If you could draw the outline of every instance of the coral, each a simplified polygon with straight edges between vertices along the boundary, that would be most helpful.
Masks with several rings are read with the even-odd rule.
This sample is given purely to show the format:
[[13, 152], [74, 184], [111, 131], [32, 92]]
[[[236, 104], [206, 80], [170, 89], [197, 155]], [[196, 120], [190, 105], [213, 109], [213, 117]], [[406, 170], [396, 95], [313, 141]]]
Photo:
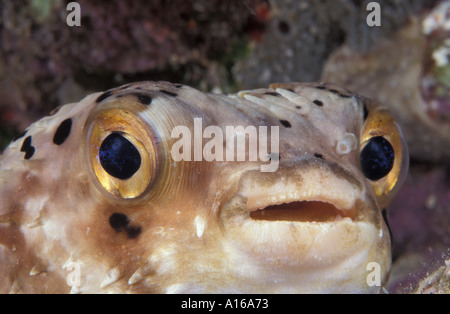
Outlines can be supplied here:
[[446, 259], [444, 265], [440, 267], [435, 271], [421, 281], [417, 287], [414, 292], [424, 294], [450, 294], [450, 259]]
[[419, 287], [419, 282], [427, 276], [444, 265], [444, 261], [450, 257], [450, 165], [442, 165], [438, 166], [424, 163], [413, 163], [405, 183], [390, 207], [389, 219], [393, 237], [393, 268], [388, 291], [395, 293], [411, 293]]
[[[450, 16], [450, 5], [446, 1], [430, 12], [413, 18], [404, 26], [388, 38], [383, 39], [368, 52], [360, 52], [354, 49], [349, 45], [345, 45], [334, 52], [327, 61], [320, 80], [332, 81], [376, 100], [389, 107], [392, 112], [402, 126], [408, 141], [411, 156], [415, 159], [426, 161], [432, 161], [447, 162], [450, 155], [450, 83], [447, 77], [449, 69], [448, 57], [450, 29], [445, 22], [449, 18], [439, 20], [436, 16], [440, 14]], [[431, 28], [429, 20], [433, 21], [433, 31]]]
[[366, 22], [368, 12], [366, 8], [370, 1], [340, 0], [317, 1], [311, 0], [275, 0], [270, 2], [271, 6], [270, 18], [261, 41], [253, 44], [254, 50], [248, 58], [239, 62], [234, 71], [237, 79], [243, 88], [255, 88], [276, 81], [317, 81], [320, 77], [323, 65], [331, 53], [342, 44], [346, 44], [358, 52], [369, 51], [383, 38], [388, 36], [404, 24], [410, 16], [434, 5], [438, 1], [432, 0], [420, 0], [404, 1], [394, 0], [376, 1], [380, 3], [382, 18], [382, 27], [369, 27]]
[[[16, 129], [19, 133], [32, 121], [44, 115], [59, 104], [78, 100], [89, 92], [105, 89], [132, 81], [149, 79], [177, 81], [210, 89], [230, 79], [228, 68], [234, 63], [228, 55], [245, 50], [247, 30], [251, 35], [260, 32], [265, 25], [256, 13], [267, 7], [266, 0], [227, 1], [213, 0], [191, 1], [178, 0], [170, 1], [161, 0], [111, 1], [97, 2], [85, 0], [77, 1], [81, 8], [81, 27], [69, 27], [66, 23], [67, 11], [66, 6], [69, 1], [25, 0], [2, 0], [0, 4], [1, 17], [0, 22], [0, 119], [3, 129]], [[221, 66], [220, 61], [225, 61], [227, 65]]]

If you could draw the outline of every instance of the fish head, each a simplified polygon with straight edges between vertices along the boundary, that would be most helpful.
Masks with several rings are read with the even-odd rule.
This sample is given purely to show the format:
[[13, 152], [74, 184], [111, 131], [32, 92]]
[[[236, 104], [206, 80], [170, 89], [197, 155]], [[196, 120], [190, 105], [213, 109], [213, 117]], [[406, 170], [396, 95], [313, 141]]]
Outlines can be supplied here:
[[186, 86], [164, 82], [141, 82], [90, 95], [77, 103], [61, 107], [52, 115], [32, 124], [22, 136], [11, 143], [0, 159], [0, 265], [1, 291], [34, 292], [148, 292], [169, 293], [244, 292], [248, 293], [301, 292], [378, 292], [388, 277], [391, 260], [391, 239], [387, 222], [387, 207], [404, 179], [408, 166], [408, 152], [400, 129], [386, 109], [362, 97], [330, 84], [305, 84], [295, 83], [273, 84], [270, 88], [242, 92], [236, 95], [206, 94]]

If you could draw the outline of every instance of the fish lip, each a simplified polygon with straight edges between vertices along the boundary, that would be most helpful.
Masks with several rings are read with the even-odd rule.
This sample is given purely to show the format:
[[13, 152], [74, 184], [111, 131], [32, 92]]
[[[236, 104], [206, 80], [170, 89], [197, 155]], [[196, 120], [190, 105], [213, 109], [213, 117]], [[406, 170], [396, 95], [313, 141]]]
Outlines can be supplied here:
[[289, 199], [282, 201], [276, 201], [274, 202], [269, 199], [260, 200], [256, 203], [247, 201], [247, 210], [251, 219], [259, 221], [264, 221], [273, 222], [278, 221], [301, 222], [311, 222], [320, 223], [335, 222], [347, 218], [354, 220], [356, 217], [356, 209], [354, 204], [351, 206], [345, 207], [341, 206], [339, 201], [318, 197], [314, 197], [309, 199]]
[[[220, 216], [223, 223], [227, 224], [232, 221], [249, 221], [260, 225], [271, 224], [276, 224], [285, 225], [286, 223], [299, 225], [304, 224], [330, 224], [337, 223], [341, 221], [354, 222], [365, 220], [364, 217], [367, 212], [367, 205], [365, 201], [359, 197], [348, 199], [319, 194], [300, 197], [297, 191], [274, 195], [266, 195], [258, 197], [254, 195], [250, 197], [242, 192], [235, 193], [226, 203], [221, 206], [220, 212]], [[266, 211], [271, 211], [271, 213], [263, 213]], [[286, 211], [285, 205], [289, 208]], [[319, 213], [314, 213], [315, 209]]]
[[253, 191], [242, 191], [243, 196], [246, 198], [245, 207], [241, 209], [247, 211], [250, 219], [261, 221], [276, 222], [274, 221], [306, 222], [325, 223], [338, 221], [342, 219], [348, 218], [352, 220], [356, 220], [358, 211], [356, 204], [360, 200], [361, 195], [349, 193], [345, 195], [315, 190], [306, 192], [301, 190], [291, 189], [287, 186], [281, 185], [278, 190], [273, 192], [263, 191], [260, 193]]
[[[247, 218], [263, 222], [267, 221], [272, 222], [278, 221], [299, 222], [319, 222], [324, 223], [348, 218], [355, 221], [362, 219], [368, 214], [363, 204], [368, 201], [367, 190], [364, 183], [348, 171], [336, 165], [319, 162], [306, 161], [294, 168], [282, 167], [275, 173], [269, 174], [254, 172], [249, 172], [241, 177], [235, 196], [240, 194], [242, 198], [234, 207], [233, 212], [239, 212]], [[236, 207], [241, 207], [238, 211]]]

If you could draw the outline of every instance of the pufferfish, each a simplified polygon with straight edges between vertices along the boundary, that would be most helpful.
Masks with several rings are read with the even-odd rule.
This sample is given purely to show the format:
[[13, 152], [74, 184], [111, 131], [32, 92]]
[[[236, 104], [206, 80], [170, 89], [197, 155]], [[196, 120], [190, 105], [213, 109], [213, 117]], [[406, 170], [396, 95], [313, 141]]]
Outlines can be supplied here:
[[[6, 148], [0, 160], [0, 293], [340, 293], [360, 293], [379, 292], [388, 279], [391, 265], [391, 237], [387, 219], [389, 204], [404, 180], [408, 166], [408, 152], [401, 130], [386, 108], [340, 87], [325, 83], [278, 83], [269, 87], [228, 95], [205, 93], [184, 85], [165, 82], [138, 82], [87, 96], [79, 102], [57, 108], [50, 115], [34, 123]], [[239, 139], [244, 148], [242, 158], [236, 158]], [[252, 145], [253, 129], [260, 138]], [[275, 165], [271, 171], [263, 171], [262, 166]], [[258, 158], [250, 158], [256, 148]]]

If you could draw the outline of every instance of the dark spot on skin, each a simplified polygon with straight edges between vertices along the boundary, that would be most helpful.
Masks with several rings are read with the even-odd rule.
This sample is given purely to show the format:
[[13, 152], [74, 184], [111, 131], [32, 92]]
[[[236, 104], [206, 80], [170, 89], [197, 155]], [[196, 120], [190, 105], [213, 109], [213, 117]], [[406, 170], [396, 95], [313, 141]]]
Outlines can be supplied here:
[[146, 105], [150, 105], [152, 102], [152, 97], [148, 95], [139, 94], [135, 94], [141, 104]]
[[363, 114], [364, 122], [367, 118], [369, 113], [365, 104], [363, 106], [363, 112], [364, 112]]
[[268, 95], [278, 97], [282, 96], [278, 93], [276, 92], [265, 92], [264, 95]]
[[29, 159], [33, 156], [35, 152], [35, 148], [31, 145], [32, 141], [32, 136], [28, 136], [23, 142], [22, 146], [20, 150], [21, 152], [25, 152], [25, 154], [24, 159], [28, 160]]
[[324, 159], [323, 155], [318, 153], [315, 153], [314, 155], [315, 157], [320, 159]]
[[174, 84], [172, 85], [178, 89], [180, 89], [184, 86], [181, 84]]
[[176, 97], [177, 95], [178, 94], [165, 90], [160, 90], [160, 92], [164, 94], [172, 97]]
[[132, 239], [137, 238], [142, 231], [142, 228], [139, 226], [130, 226], [130, 221], [128, 217], [124, 214], [120, 213], [113, 213], [110, 217], [109, 219], [109, 223], [112, 228], [117, 232], [126, 232], [128, 237]]
[[323, 106], [323, 102], [319, 100], [314, 100], [313, 103], [320, 107], [322, 107]]
[[296, 106], [296, 109], [301, 109], [301, 106]]
[[319, 85], [315, 87], [320, 90], [326, 90], [332, 93], [336, 94], [341, 97], [344, 98], [350, 98], [352, 97], [352, 93], [348, 91], [342, 91], [344, 92], [331, 88], [330, 88], [325, 85]]
[[105, 92], [99, 96], [96, 100], [96, 103], [100, 103], [101, 102], [112, 95], [112, 92], [110, 91], [106, 91], [108, 92]]
[[21, 138], [25, 136], [28, 130], [26, 130], [19, 135], [14, 138], [13, 137], [13, 141], [16, 141]]
[[339, 90], [331, 89], [327, 90], [333, 93], [338, 95], [343, 98], [350, 98], [351, 96], [352, 95], [346, 94], [342, 94], [344, 93], [337, 91]]
[[53, 139], [53, 143], [57, 145], [59, 145], [63, 144], [70, 134], [72, 125], [72, 119], [69, 118], [60, 123], [54, 135]]
[[133, 239], [139, 236], [139, 234], [142, 232], [142, 228], [139, 226], [130, 226], [125, 229], [125, 230], [129, 238]]
[[128, 218], [125, 214], [119, 213], [114, 213], [110, 216], [109, 221], [110, 225], [115, 231], [120, 232], [124, 230], [130, 222]]
[[283, 126], [287, 128], [291, 128], [291, 123], [289, 121], [285, 120], [280, 120], [280, 122]]

